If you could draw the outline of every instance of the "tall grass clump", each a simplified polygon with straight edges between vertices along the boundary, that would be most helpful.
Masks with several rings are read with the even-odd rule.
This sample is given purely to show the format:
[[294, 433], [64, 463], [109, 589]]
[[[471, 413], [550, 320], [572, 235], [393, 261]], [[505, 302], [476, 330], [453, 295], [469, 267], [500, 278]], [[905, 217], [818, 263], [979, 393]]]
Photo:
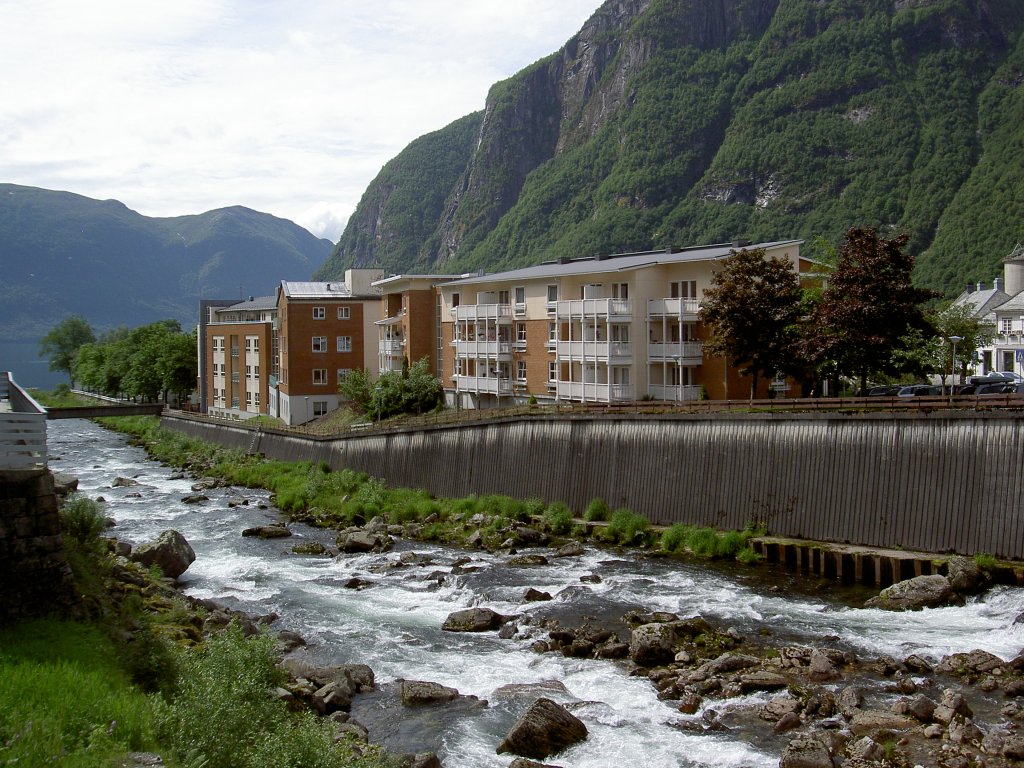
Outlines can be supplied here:
[[381, 764], [373, 751], [365, 758], [357, 757], [347, 741], [335, 742], [333, 724], [308, 713], [299, 715], [289, 712], [285, 703], [276, 698], [273, 691], [282, 681], [282, 672], [275, 667], [274, 640], [268, 634], [246, 639], [236, 627], [230, 627], [224, 634], [207, 640], [201, 649], [183, 654], [179, 691], [157, 707], [158, 733], [164, 742], [170, 744], [177, 758], [210, 768], [260, 768], [270, 765], [292, 768], [318, 768], [367, 767]]
[[584, 512], [584, 519], [590, 522], [604, 522], [609, 519], [611, 512], [610, 508], [604, 500], [600, 498], [593, 498], [587, 505]]
[[660, 546], [663, 551], [670, 553], [678, 553], [684, 550], [688, 537], [693, 530], [692, 526], [678, 523], [666, 529], [662, 534], [660, 541]]
[[686, 546], [695, 556], [711, 558], [715, 556], [718, 550], [718, 534], [711, 528], [706, 527], [693, 529], [687, 538]]
[[644, 516], [637, 514], [626, 508], [620, 508], [611, 513], [609, 520], [604, 532], [605, 539], [623, 545], [643, 544], [650, 526], [649, 522]]
[[22, 623], [0, 633], [0, 765], [23, 766], [61, 765], [77, 768], [108, 768], [128, 751], [151, 751], [156, 745], [152, 710], [149, 698], [131, 685], [117, 663], [118, 655], [113, 645], [97, 627], [67, 621], [43, 620]]
[[562, 502], [553, 502], [544, 510], [541, 517], [545, 526], [552, 534], [560, 536], [568, 534], [572, 528], [573, 522], [573, 515], [571, 510], [567, 505]]

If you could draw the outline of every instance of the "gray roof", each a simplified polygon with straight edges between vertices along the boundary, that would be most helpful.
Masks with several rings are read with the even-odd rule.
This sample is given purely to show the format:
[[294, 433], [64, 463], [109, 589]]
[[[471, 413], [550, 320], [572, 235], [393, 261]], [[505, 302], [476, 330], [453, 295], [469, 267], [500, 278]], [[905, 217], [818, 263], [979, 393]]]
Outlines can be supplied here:
[[247, 300], [218, 309], [217, 312], [246, 311], [262, 311], [276, 309], [276, 296], [262, 296], [260, 297], [251, 297]]
[[1024, 311], [1024, 292], [1021, 292], [1010, 298], [993, 309], [997, 312], [1019, 312]]
[[335, 299], [344, 298], [357, 299], [370, 298], [380, 300], [380, 294], [365, 294], [361, 295], [353, 294], [348, 284], [344, 281], [316, 282], [288, 281], [281, 280], [281, 289], [289, 299]]
[[[728, 256], [729, 252], [739, 247], [730, 243], [680, 249], [669, 249], [564, 260], [503, 272], [475, 276], [446, 283], [446, 287], [505, 281], [526, 280], [541, 278], [555, 278], [564, 276], [608, 273], [633, 269], [646, 266], [718, 260]], [[801, 240], [784, 240], [742, 246], [747, 249], [765, 248], [770, 249], [804, 242]]]
[[983, 290], [962, 293], [952, 302], [956, 306], [971, 306], [973, 317], [980, 318], [990, 314], [1009, 300], [1010, 296], [1000, 289], [992, 288]]

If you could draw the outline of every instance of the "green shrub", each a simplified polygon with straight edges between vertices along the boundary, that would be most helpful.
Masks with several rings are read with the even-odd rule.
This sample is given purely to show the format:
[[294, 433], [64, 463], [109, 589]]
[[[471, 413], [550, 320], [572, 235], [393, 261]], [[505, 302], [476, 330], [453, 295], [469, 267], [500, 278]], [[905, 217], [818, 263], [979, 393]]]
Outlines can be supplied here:
[[600, 498], [593, 498], [587, 505], [584, 512], [584, 519], [590, 522], [603, 522], [608, 520], [611, 512], [606, 502]]
[[988, 571], [997, 567], [998, 563], [997, 559], [992, 555], [985, 553], [977, 553], [973, 558], [975, 563], [979, 569]]
[[643, 543], [644, 534], [649, 530], [649, 521], [641, 515], [636, 514], [625, 508], [616, 509], [611, 515], [606, 530], [606, 537], [610, 540], [620, 544], [627, 545]]
[[60, 510], [61, 527], [66, 543], [84, 550], [96, 550], [100, 543], [100, 538], [106, 527], [107, 521], [100, 504], [87, 497], [77, 494], [73, 494]]
[[729, 531], [718, 536], [718, 540], [716, 546], [715, 556], [725, 558], [735, 558], [738, 552], [742, 550], [746, 545], [748, 536], [741, 532], [737, 531]]
[[705, 527], [693, 529], [687, 538], [686, 545], [689, 550], [694, 554], [701, 557], [713, 557], [716, 553], [718, 549], [718, 535], [713, 529]]
[[743, 564], [750, 565], [756, 564], [762, 560], [762, 555], [758, 554], [751, 546], [746, 546], [737, 553], [735, 559]]
[[544, 511], [542, 517], [544, 524], [550, 532], [556, 535], [565, 535], [571, 530], [573, 523], [573, 516], [572, 512], [568, 506], [561, 502], [554, 502], [547, 507]]
[[670, 553], [677, 553], [683, 550], [686, 544], [686, 541], [693, 527], [683, 524], [674, 524], [663, 532], [660, 542], [660, 546], [663, 551]]

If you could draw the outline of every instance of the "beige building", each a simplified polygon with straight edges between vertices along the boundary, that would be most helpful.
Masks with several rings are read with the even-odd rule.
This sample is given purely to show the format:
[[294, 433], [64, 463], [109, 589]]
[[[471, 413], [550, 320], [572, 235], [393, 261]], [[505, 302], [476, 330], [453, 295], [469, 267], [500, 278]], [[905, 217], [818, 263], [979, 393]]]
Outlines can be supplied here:
[[277, 312], [274, 297], [251, 297], [246, 301], [231, 303], [223, 301], [205, 301], [201, 303], [201, 319], [198, 336], [199, 354], [199, 386], [201, 411], [217, 417], [233, 419], [248, 419], [267, 412], [268, 390], [270, 370], [272, 330]]
[[767, 254], [790, 260], [799, 274], [806, 273], [811, 265], [800, 257], [800, 240], [754, 244], [738, 243], [561, 260], [508, 272], [450, 280], [439, 285], [441, 376], [449, 405], [470, 408], [493, 407], [530, 400], [609, 403], [648, 399], [678, 401], [748, 397], [750, 382], [720, 358], [707, 358], [702, 351], [703, 328], [698, 319], [700, 298], [712, 282], [713, 270], [735, 247], [763, 248]]

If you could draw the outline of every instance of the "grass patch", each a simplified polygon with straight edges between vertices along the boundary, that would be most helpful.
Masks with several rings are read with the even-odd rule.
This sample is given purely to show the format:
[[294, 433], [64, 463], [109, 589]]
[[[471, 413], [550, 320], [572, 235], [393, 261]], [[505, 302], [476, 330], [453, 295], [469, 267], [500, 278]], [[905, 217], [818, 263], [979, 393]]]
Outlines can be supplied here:
[[546, 528], [553, 534], [559, 536], [563, 536], [567, 534], [572, 530], [573, 522], [573, 515], [571, 509], [565, 504], [561, 502], [554, 502], [545, 509], [542, 515], [542, 520]]
[[646, 534], [650, 527], [650, 523], [644, 516], [637, 514], [626, 508], [620, 508], [611, 513], [608, 523], [604, 530], [604, 537], [611, 542], [623, 545], [642, 545], [646, 540]]
[[608, 520], [611, 514], [611, 511], [606, 502], [600, 498], [593, 498], [587, 505], [584, 512], [584, 519], [589, 522], [604, 522]]

